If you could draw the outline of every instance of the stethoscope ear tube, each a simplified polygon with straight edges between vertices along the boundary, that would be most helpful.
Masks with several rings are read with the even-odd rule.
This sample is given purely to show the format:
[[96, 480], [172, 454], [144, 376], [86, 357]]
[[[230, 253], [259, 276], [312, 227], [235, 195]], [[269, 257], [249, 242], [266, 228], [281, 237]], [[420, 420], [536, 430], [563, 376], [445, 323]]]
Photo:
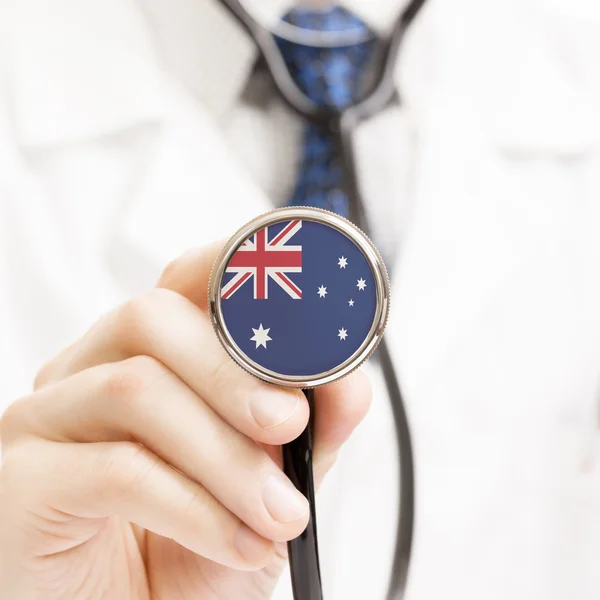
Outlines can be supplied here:
[[[341, 115], [337, 111], [319, 106], [310, 100], [298, 87], [291, 76], [278, 49], [273, 33], [258, 22], [248, 11], [239, 0], [219, 0], [253, 39], [267, 67], [278, 93], [288, 106], [302, 117], [316, 123], [325, 124]], [[427, 1], [428, 0], [411, 0], [397, 18], [387, 39], [379, 66], [379, 71], [370, 90], [367, 91], [362, 100], [350, 108], [361, 120], [375, 115], [386, 107], [393, 99], [396, 93], [395, 84], [395, 72], [401, 46], [406, 32]]]

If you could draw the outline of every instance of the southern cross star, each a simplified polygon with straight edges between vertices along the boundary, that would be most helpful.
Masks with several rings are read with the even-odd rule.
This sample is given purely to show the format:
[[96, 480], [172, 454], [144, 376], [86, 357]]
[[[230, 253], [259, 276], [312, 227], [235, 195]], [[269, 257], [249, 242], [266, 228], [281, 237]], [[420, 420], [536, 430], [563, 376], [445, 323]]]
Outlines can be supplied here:
[[347, 331], [343, 328], [341, 329], [340, 329], [338, 333], [338, 338], [339, 336], [340, 340], [345, 340], [347, 336]]
[[327, 294], [327, 288], [323, 286], [320, 286], [318, 290], [318, 293], [319, 297], [324, 298]]
[[362, 291], [364, 290], [366, 286], [366, 281], [362, 278], [357, 281], [357, 286], [360, 291]]
[[345, 269], [348, 263], [347, 259], [343, 256], [338, 260], [338, 264], [340, 268]]

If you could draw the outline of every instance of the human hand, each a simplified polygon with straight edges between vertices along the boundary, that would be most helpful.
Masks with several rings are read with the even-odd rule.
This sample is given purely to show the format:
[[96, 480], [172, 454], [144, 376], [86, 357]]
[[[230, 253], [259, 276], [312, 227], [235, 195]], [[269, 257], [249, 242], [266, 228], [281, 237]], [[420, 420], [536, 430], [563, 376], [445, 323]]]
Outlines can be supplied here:
[[[210, 270], [220, 248], [214, 247], [188, 253], [168, 266], [155, 289], [122, 305], [99, 321], [86, 334], [42, 368], [35, 379], [34, 392], [9, 407], [0, 423], [3, 462], [0, 471], [0, 597], [15, 600], [267, 600], [287, 559], [285, 542], [301, 534], [308, 521], [308, 504], [280, 469], [280, 445], [295, 439], [306, 426], [310, 410], [302, 392], [267, 385], [240, 369], [225, 353], [214, 334], [207, 313], [207, 287]], [[368, 379], [361, 371], [316, 391], [314, 468], [317, 485], [335, 461], [338, 451], [368, 410], [371, 394]]]

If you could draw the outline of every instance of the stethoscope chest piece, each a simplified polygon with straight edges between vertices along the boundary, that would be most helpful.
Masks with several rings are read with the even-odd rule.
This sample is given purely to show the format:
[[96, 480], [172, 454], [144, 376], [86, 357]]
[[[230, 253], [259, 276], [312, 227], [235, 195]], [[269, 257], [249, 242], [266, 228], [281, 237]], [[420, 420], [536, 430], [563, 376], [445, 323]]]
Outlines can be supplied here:
[[372, 353], [382, 336], [389, 312], [389, 281], [383, 261], [371, 241], [350, 222], [330, 212], [306, 207], [293, 207], [273, 211], [255, 219], [243, 227], [227, 242], [215, 264], [209, 286], [209, 305], [214, 328], [225, 349], [239, 365], [262, 380], [287, 387], [310, 388], [331, 382], [350, 373]]
[[226, 351], [241, 367], [264, 381], [281, 386], [304, 388], [311, 414], [311, 423], [298, 438], [282, 447], [284, 471], [294, 484], [309, 500], [311, 516], [304, 534], [288, 543], [291, 577], [295, 600], [323, 600], [318, 553], [314, 486], [312, 468], [312, 419], [314, 415], [314, 388], [345, 376], [358, 367], [374, 350], [382, 337], [389, 311], [389, 281], [382, 258], [366, 235], [348, 221], [330, 212], [309, 207], [295, 207], [276, 210], [258, 217], [237, 231], [225, 245], [215, 263], [209, 285], [209, 306], [214, 329]]

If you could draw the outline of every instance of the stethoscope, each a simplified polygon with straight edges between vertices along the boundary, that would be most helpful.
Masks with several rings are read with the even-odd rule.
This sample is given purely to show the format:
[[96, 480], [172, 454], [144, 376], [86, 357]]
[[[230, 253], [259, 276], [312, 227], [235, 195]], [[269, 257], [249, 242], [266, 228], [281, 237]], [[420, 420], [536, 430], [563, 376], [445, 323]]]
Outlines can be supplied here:
[[[390, 35], [384, 43], [373, 84], [361, 100], [341, 112], [316, 105], [298, 88], [287, 69], [276, 42], [279, 37], [318, 47], [355, 44], [365, 39], [358, 39], [352, 30], [342, 38], [337, 34], [333, 42], [325, 35], [298, 29], [283, 22], [272, 28], [260, 22], [244, 5], [244, 0], [220, 0], [251, 36], [271, 77], [275, 88], [283, 100], [304, 119], [327, 128], [338, 143], [343, 171], [343, 185], [349, 199], [351, 221], [369, 235], [370, 229], [360, 190], [352, 141], [352, 135], [358, 124], [381, 112], [391, 104], [401, 102], [394, 80], [395, 70], [405, 33], [427, 0], [412, 0], [397, 18]], [[413, 455], [410, 431], [400, 386], [385, 337], [378, 346], [378, 356], [392, 405], [398, 443], [399, 459], [400, 499], [395, 554], [387, 596], [387, 600], [396, 600], [403, 597], [407, 581], [413, 534], [415, 500]], [[289, 544], [292, 582], [295, 600], [321, 600], [322, 596], [315, 519], [302, 536]], [[305, 492], [311, 504], [311, 510], [314, 516], [315, 504], [309, 460], [303, 469], [301, 456], [288, 456], [289, 460], [300, 466], [294, 474], [295, 484]], [[301, 439], [297, 445], [284, 448], [284, 453], [298, 453], [301, 448], [311, 448], [311, 439]], [[310, 438], [310, 427], [303, 435]]]

